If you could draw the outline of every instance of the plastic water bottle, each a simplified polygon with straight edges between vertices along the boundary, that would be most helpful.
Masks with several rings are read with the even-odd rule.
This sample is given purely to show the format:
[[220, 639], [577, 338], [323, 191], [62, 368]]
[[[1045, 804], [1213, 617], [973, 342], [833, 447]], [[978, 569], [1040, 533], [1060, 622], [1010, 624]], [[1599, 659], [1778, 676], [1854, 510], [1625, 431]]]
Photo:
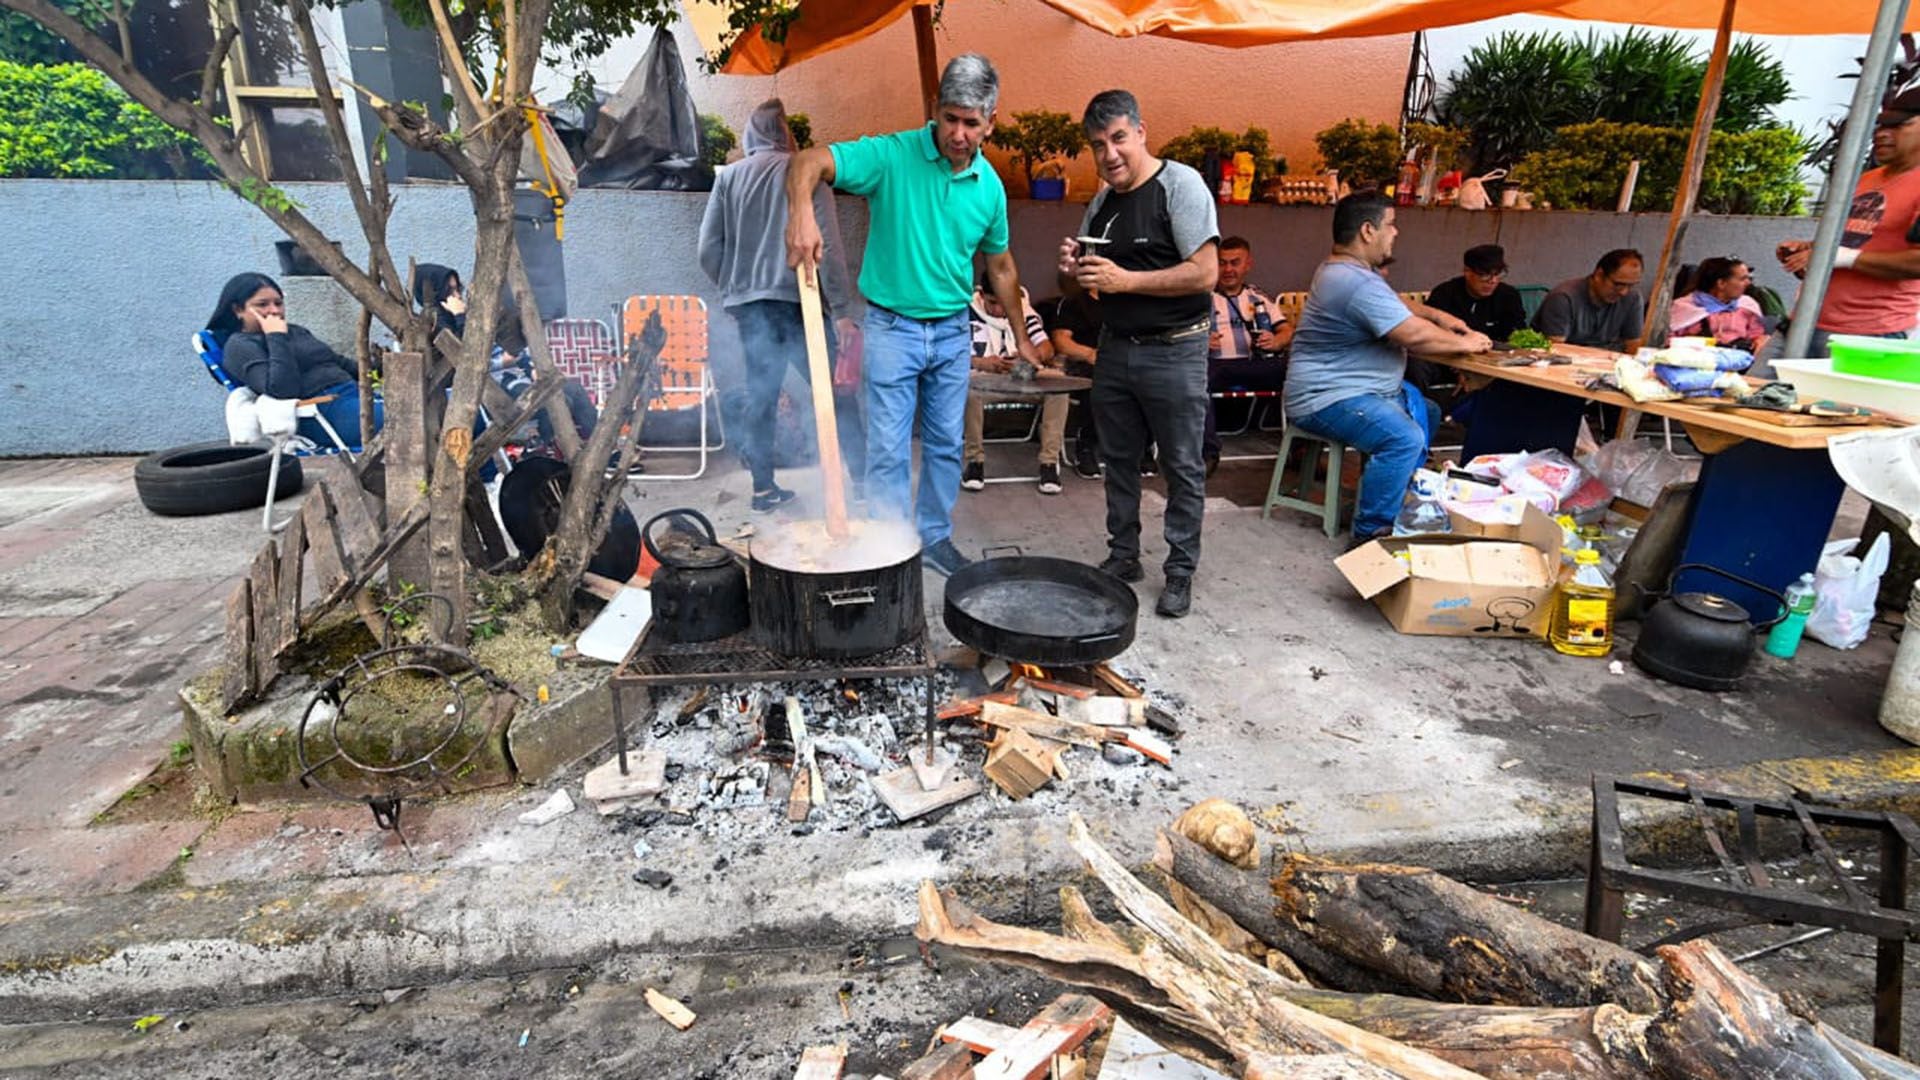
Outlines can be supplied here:
[[1784, 595], [1787, 602], [1785, 617], [1770, 629], [1764, 647], [1766, 653], [1783, 659], [1791, 659], [1796, 653], [1804, 632], [1805, 623], [1815, 604], [1814, 574], [1804, 572], [1800, 578], [1786, 589]]

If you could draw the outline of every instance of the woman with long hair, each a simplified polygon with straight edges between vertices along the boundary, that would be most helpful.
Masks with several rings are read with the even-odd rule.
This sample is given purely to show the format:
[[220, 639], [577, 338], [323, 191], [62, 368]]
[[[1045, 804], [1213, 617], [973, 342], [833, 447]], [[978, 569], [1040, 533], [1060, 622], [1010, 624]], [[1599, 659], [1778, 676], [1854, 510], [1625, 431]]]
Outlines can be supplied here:
[[[351, 449], [359, 449], [361, 403], [355, 362], [335, 351], [302, 326], [287, 322], [284, 293], [273, 279], [260, 273], [241, 273], [228, 280], [207, 323], [222, 351], [222, 365], [230, 376], [260, 396], [294, 400], [331, 397], [316, 407]], [[299, 421], [298, 433], [324, 447], [332, 442], [316, 419], [303, 416]], [[369, 404], [375, 431], [383, 424], [383, 406], [377, 394]]]

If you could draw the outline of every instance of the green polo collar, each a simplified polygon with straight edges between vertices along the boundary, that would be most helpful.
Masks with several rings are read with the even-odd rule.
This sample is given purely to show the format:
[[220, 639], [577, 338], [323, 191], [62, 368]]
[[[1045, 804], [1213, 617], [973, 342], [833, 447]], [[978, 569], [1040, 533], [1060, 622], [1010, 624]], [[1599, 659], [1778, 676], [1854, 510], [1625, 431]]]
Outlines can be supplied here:
[[[944, 156], [939, 148], [935, 134], [936, 123], [930, 120], [923, 129], [926, 137], [923, 143], [923, 151], [928, 161], [945, 161]], [[955, 180], [979, 175], [983, 154], [977, 149], [966, 167], [956, 173], [949, 170], [951, 178]]]

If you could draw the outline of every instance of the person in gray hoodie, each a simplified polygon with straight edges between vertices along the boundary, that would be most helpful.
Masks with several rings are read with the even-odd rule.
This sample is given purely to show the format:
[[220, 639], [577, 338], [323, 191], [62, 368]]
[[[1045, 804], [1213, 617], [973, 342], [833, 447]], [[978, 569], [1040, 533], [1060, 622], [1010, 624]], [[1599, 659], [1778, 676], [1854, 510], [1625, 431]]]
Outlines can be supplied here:
[[[743, 135], [744, 158], [719, 171], [700, 227], [699, 258], [703, 270], [722, 289], [722, 306], [735, 319], [743, 346], [748, 385], [746, 419], [741, 452], [753, 479], [753, 510], [764, 513], [795, 497], [774, 482], [773, 449], [778, 399], [788, 366], [810, 379], [796, 272], [788, 266], [784, 237], [787, 221], [786, 175], [795, 147], [782, 102], [776, 97], [756, 106]], [[831, 189], [822, 183], [814, 191], [814, 209], [826, 239], [822, 278], [824, 298], [835, 321], [839, 350], [852, 349], [864, 303], [852, 288], [843, 253]], [[864, 475], [865, 445], [855, 394], [837, 398], [836, 419], [843, 456], [857, 482]]]

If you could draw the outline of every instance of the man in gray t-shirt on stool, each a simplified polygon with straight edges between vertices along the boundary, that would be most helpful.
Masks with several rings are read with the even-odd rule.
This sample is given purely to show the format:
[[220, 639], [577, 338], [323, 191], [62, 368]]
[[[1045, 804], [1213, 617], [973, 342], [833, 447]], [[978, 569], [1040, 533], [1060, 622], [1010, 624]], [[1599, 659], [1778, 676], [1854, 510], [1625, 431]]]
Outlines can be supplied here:
[[[1412, 475], [1426, 457], [1437, 410], [1404, 381], [1407, 350], [1428, 353], [1477, 353], [1489, 350], [1492, 342], [1453, 315], [1430, 309], [1426, 317], [1416, 317], [1378, 272], [1391, 256], [1397, 230], [1393, 203], [1381, 195], [1366, 193], [1346, 196], [1334, 206], [1332, 254], [1317, 268], [1293, 343], [1285, 397], [1287, 420], [1310, 434], [1336, 440], [1368, 454], [1353, 522], [1353, 546], [1390, 533]], [[1336, 486], [1341, 478], [1330, 475], [1327, 482]]]
[[1207, 410], [1207, 357], [1212, 291], [1217, 277], [1217, 226], [1212, 196], [1199, 174], [1187, 165], [1155, 158], [1148, 150], [1136, 98], [1124, 90], [1108, 90], [1092, 98], [1082, 122], [1106, 188], [1092, 201], [1082, 223], [1081, 236], [1103, 238], [1106, 243], [1085, 245], [1070, 237], [1062, 243], [1060, 268], [1097, 300], [1103, 326], [1090, 396], [1105, 474], [1109, 555], [1100, 568], [1124, 581], [1140, 581], [1140, 464], [1150, 437], [1157, 446], [1169, 490], [1163, 530], [1170, 550], [1164, 565], [1165, 585], [1155, 611], [1163, 617], [1183, 617], [1191, 608], [1191, 581], [1199, 558], [1205, 483], [1202, 442]]

